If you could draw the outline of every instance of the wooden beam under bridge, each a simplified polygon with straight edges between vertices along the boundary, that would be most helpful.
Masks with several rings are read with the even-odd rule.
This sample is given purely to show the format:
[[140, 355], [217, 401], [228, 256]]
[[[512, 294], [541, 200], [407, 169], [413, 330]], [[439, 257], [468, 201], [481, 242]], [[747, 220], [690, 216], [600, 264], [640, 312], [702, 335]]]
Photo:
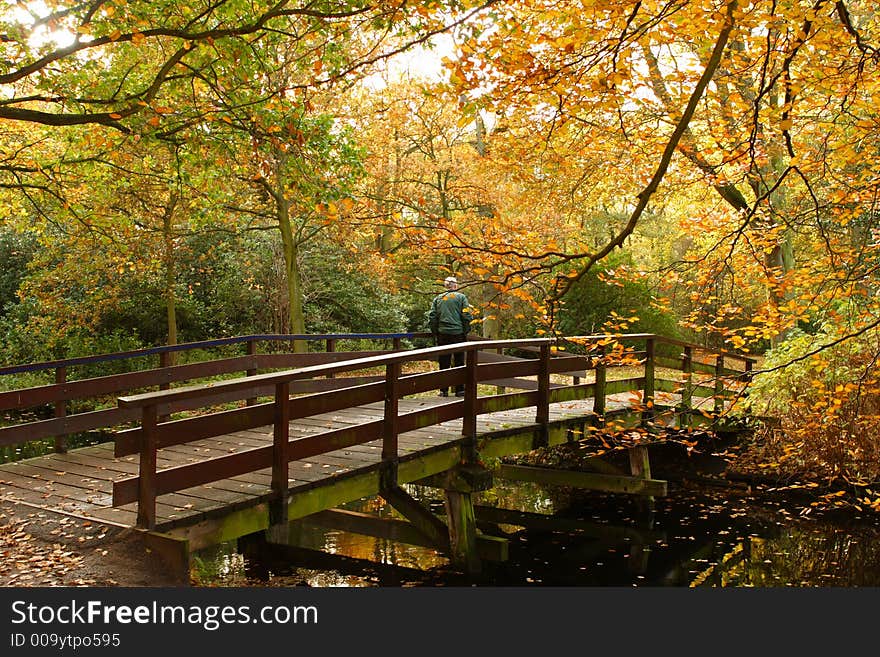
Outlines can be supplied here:
[[[381, 518], [370, 514], [340, 509], [330, 509], [307, 516], [296, 521], [307, 525], [343, 531], [395, 541], [407, 544], [436, 549], [435, 545], [420, 531], [408, 521], [394, 518]], [[477, 550], [480, 558], [498, 562], [507, 560], [509, 553], [509, 543], [507, 539], [482, 534], [477, 536]]]
[[540, 529], [552, 531], [573, 532], [589, 537], [611, 542], [631, 541], [644, 544], [667, 540], [667, 534], [662, 531], [590, 521], [577, 518], [569, 518], [546, 514], [480, 505], [474, 505], [475, 514], [479, 522], [513, 525], [530, 529]]
[[654, 496], [667, 496], [667, 482], [663, 480], [646, 479], [636, 476], [612, 475], [544, 467], [502, 464], [495, 474], [502, 478], [512, 480], [571, 487], [615, 493]]

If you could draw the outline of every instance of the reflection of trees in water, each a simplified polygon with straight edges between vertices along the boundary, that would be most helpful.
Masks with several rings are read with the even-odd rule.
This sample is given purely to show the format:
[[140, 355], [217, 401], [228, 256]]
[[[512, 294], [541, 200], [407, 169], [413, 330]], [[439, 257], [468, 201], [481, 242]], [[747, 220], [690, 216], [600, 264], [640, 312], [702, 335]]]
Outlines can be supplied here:
[[748, 572], [749, 586], [816, 586], [859, 587], [880, 585], [880, 542], [877, 531], [866, 529], [847, 532], [829, 527], [816, 528], [793, 528], [775, 539], [752, 538]]

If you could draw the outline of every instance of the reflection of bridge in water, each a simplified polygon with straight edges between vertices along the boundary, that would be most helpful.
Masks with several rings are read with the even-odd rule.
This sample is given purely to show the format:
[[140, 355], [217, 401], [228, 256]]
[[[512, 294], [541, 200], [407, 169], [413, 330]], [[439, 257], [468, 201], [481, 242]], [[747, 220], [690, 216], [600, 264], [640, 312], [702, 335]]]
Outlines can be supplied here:
[[[664, 428], [710, 424], [722, 417], [752, 371], [752, 359], [648, 334], [572, 338], [556, 342], [546, 339], [475, 341], [443, 347], [401, 350], [401, 340], [425, 336], [403, 334], [372, 336], [306, 336], [326, 341], [327, 351], [301, 354], [257, 352], [257, 341], [291, 339], [295, 336], [253, 336], [4, 369], [0, 374], [54, 368], [57, 383], [0, 393], [0, 408], [17, 411], [49, 406], [55, 417], [0, 428], [0, 445], [15, 445], [55, 437], [55, 452], [0, 465], [0, 490], [4, 499], [109, 525], [136, 529], [147, 544], [186, 573], [191, 551], [265, 531], [271, 541], [288, 542], [290, 521], [299, 520], [434, 547], [467, 571], [479, 570], [481, 559], [505, 560], [507, 540], [480, 530], [488, 523], [511, 523], [514, 512], [473, 506], [472, 494], [492, 487], [493, 477], [579, 487], [647, 497], [666, 495], [666, 482], [652, 479], [647, 447], [653, 434]], [[488, 471], [482, 462], [591, 438], [596, 431], [631, 434], [630, 472], [589, 472], [503, 464]], [[160, 357], [159, 368], [69, 381], [68, 369], [104, 361], [155, 355]], [[172, 366], [170, 353], [231, 345], [245, 342], [248, 354]], [[378, 494], [404, 519], [381, 519], [338, 509], [346, 503]], [[112, 426], [114, 442], [67, 450], [64, 435]], [[445, 514], [434, 513], [411, 496], [403, 486], [412, 483], [443, 489]], [[392, 350], [341, 352], [336, 347], [351, 339], [392, 339]], [[115, 406], [73, 414], [70, 403], [122, 394]], [[465, 351], [465, 366], [438, 371], [433, 364], [439, 354]], [[462, 384], [464, 397], [435, 397], [438, 388]], [[536, 515], [518, 515], [518, 522], [551, 522]], [[605, 526], [593, 529], [606, 532], [638, 531]], [[241, 371], [245, 377], [216, 380]]]

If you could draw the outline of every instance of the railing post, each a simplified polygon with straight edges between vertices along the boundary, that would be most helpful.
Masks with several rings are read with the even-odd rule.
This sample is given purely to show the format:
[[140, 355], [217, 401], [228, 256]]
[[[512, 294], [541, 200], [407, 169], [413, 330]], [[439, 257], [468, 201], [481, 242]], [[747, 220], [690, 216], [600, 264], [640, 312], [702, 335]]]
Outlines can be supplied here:
[[607, 374], [606, 361], [605, 363], [606, 348], [604, 344], [598, 344], [598, 354], [595, 365], [594, 402], [593, 410], [598, 417], [598, 426], [604, 426], [604, 417], [606, 410], [606, 392]]
[[140, 458], [139, 467], [137, 525], [142, 528], [149, 529], [154, 529], [156, 524], [156, 483], [157, 461], [157, 430], [158, 418], [157, 405], [151, 404], [143, 407], [142, 412]]
[[[255, 364], [255, 357], [257, 353], [257, 349], [256, 340], [250, 338], [246, 343], [246, 354], [253, 359], [253, 363]], [[255, 376], [258, 370], [255, 366], [247, 369], [245, 373], [247, 377]], [[246, 405], [251, 406], [257, 404], [257, 396], [246, 398]]]
[[688, 428], [691, 424], [692, 399], [693, 395], [693, 348], [685, 345], [682, 357], [682, 364], [681, 366], [683, 374], [679, 422], [679, 428]]
[[477, 373], [478, 349], [472, 349], [466, 352], [466, 358], [465, 385], [463, 402], [462, 435], [469, 439], [469, 456], [471, 460], [477, 460], [476, 446], [477, 424]]
[[536, 423], [546, 425], [549, 421], [549, 401], [550, 379], [550, 347], [549, 343], [543, 343], [540, 348], [540, 360], [538, 378], [538, 397], [536, 413]]
[[[62, 418], [66, 417], [67, 403], [66, 399], [55, 400], [54, 407], [54, 412], [55, 418]], [[67, 453], [67, 440], [66, 435], [55, 436], [54, 443], [54, 448], [56, 453]], [[55, 383], [60, 385], [66, 382], [66, 366], [60, 366], [56, 368], [55, 377]]]
[[[331, 353], [335, 352], [336, 348], [336, 339], [332, 338], [328, 338], [326, 341], [326, 353]], [[327, 374], [325, 378], [334, 378], [336, 373], [332, 373]]]
[[392, 349], [396, 351], [400, 350], [401, 348], [401, 338], [399, 337], [396, 337], [392, 338]]
[[[172, 363], [171, 353], [167, 351], [163, 351], [159, 354], [160, 368], [164, 370], [169, 367]], [[159, 390], [166, 390], [170, 389], [170, 383], [159, 383]], [[162, 415], [157, 418], [158, 423], [166, 421], [171, 417], [168, 415]]]
[[[506, 386], [496, 386], [496, 394], [499, 395], [504, 394], [506, 390]], [[499, 347], [496, 349], [496, 353], [503, 356], [504, 352], [504, 348], [503, 347]]]
[[287, 381], [276, 384], [273, 417], [273, 441], [271, 489], [282, 500], [288, 486], [288, 457], [289, 435], [290, 407], [289, 395], [290, 383]]
[[399, 381], [401, 370], [401, 365], [398, 361], [386, 365], [383, 431], [382, 459], [388, 461], [396, 461], [398, 454], [398, 444], [399, 422], [398, 413]]
[[724, 409], [724, 400], [723, 396], [724, 390], [723, 380], [724, 362], [724, 355], [718, 355], [716, 359], [715, 371], [714, 394], [714, 403], [713, 412], [716, 416], [722, 414]]
[[654, 412], [655, 382], [655, 355], [656, 343], [655, 338], [651, 337], [646, 339], [645, 347], [644, 382], [643, 398], [642, 400], [644, 408], [642, 412], [641, 420], [643, 424], [647, 423], [653, 418]]
[[740, 377], [740, 381], [743, 387], [742, 391], [739, 393], [743, 397], [748, 397], [748, 387], [752, 379], [753, 373], [753, 360], [746, 358], [744, 361], [744, 370]]
[[[162, 351], [159, 355], [159, 365], [162, 370], [170, 366], [171, 362], [171, 356], [170, 352], [166, 351]], [[168, 390], [170, 387], [170, 383], [159, 383], [159, 390]]]

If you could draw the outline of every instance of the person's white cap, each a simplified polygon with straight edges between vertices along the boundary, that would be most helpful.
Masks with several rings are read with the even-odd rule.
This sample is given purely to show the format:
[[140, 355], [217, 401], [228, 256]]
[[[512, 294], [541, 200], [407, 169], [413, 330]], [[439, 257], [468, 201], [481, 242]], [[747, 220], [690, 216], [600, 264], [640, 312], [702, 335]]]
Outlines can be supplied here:
[[458, 281], [457, 278], [453, 276], [449, 276], [444, 279], [444, 283], [456, 283], [457, 285]]

